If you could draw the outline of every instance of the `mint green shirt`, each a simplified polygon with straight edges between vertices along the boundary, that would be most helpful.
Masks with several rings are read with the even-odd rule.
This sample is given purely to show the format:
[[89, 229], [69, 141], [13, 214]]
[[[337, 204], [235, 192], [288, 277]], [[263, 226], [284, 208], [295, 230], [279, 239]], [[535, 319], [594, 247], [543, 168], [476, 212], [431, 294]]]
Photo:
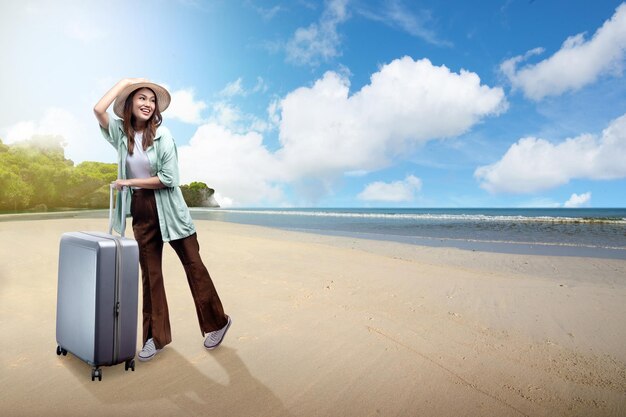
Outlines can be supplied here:
[[[161, 126], [157, 128], [153, 145], [145, 150], [149, 161], [151, 176], [157, 176], [165, 188], [155, 189], [155, 197], [161, 233], [164, 242], [188, 237], [196, 232], [188, 209], [179, 186], [179, 176], [177, 150], [175, 142], [171, 134], [167, 128]], [[119, 177], [126, 180], [126, 159], [128, 155], [127, 138], [123, 130], [123, 124], [122, 120], [114, 118], [109, 113], [109, 126], [108, 130], [101, 127], [101, 132], [105, 139], [114, 146], [118, 154], [118, 161]], [[121, 234], [121, 193], [117, 193], [116, 210], [113, 222], [113, 228]], [[126, 217], [130, 212], [130, 193], [126, 193]]]

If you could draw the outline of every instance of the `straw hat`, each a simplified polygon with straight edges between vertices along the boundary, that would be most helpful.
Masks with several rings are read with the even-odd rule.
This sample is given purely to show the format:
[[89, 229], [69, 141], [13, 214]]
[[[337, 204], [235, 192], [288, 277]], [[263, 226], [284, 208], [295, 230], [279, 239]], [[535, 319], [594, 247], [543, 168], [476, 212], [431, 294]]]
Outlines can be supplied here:
[[140, 82], [129, 85], [122, 90], [115, 100], [113, 107], [114, 113], [121, 118], [123, 118], [124, 107], [127, 97], [136, 90], [145, 87], [150, 89], [155, 93], [159, 110], [159, 112], [164, 112], [170, 104], [171, 97], [168, 91], [163, 87], [157, 84], [149, 82]]

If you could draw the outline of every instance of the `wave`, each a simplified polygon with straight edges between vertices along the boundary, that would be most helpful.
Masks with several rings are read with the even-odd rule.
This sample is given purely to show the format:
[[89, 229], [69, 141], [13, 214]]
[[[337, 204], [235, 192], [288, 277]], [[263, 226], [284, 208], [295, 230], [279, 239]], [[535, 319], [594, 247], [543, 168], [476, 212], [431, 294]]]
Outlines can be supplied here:
[[622, 251], [626, 250], [626, 246], [618, 246], [598, 245], [577, 243], [561, 242], [544, 242], [522, 241], [488, 239], [451, 238], [447, 237], [443, 238], [425, 237], [416, 236], [415, 238], [423, 240], [424, 239], [443, 241], [450, 241], [474, 243], [504, 244], [511, 245], [537, 246], [554, 247], [563, 247], [587, 249], [605, 249]]
[[[513, 222], [530, 223], [569, 223], [574, 224], [578, 223], [589, 224], [613, 224], [622, 225], [626, 224], [626, 218], [620, 217], [580, 217], [504, 215], [469, 214], [420, 213], [386, 213], [364, 212], [323, 211], [285, 210], [269, 210], [209, 209], [213, 211], [230, 213], [249, 214], [275, 215], [321, 217], [379, 219], [398, 220], [433, 221], [452, 221], [475, 222], [505, 222], [509, 223]], [[195, 209], [203, 211], [205, 209]]]

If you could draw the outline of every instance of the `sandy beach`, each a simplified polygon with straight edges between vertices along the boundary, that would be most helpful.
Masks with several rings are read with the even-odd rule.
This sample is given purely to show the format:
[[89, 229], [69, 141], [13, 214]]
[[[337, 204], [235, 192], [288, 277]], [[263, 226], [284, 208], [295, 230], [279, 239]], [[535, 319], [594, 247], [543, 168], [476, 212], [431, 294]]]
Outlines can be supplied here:
[[123, 365], [103, 368], [103, 381], [91, 382], [91, 367], [72, 356], [56, 356], [55, 330], [58, 246], [63, 231], [106, 230], [106, 219], [57, 219], [0, 222], [0, 415], [5, 416], [543, 416], [626, 416], [626, 260], [498, 254], [299, 233], [259, 227], [209, 221], [196, 221], [202, 255], [233, 324], [221, 348], [209, 353], [204, 349], [189, 289], [180, 263], [171, 247], [165, 247], [164, 270], [174, 340], [150, 363], [137, 362], [136, 372], [125, 372]]

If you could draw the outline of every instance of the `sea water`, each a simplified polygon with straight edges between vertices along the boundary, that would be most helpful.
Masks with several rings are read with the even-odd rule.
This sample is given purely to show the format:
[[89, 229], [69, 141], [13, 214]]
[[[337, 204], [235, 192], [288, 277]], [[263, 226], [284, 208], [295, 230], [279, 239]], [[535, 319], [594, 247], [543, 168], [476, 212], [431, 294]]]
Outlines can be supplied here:
[[[212, 220], [257, 225], [303, 232], [401, 242], [417, 245], [454, 247], [462, 249], [525, 254], [536, 254], [626, 259], [626, 208], [571, 209], [559, 208], [456, 208], [452, 209], [436, 208], [343, 208], [233, 209], [191, 208], [192, 218], [198, 220]], [[75, 212], [8, 214], [0, 216], [0, 221], [80, 217], [108, 217], [108, 210], [88, 210]], [[126, 233], [132, 235], [132, 230], [128, 226]]]
[[517, 253], [580, 256], [626, 259], [626, 209], [602, 208], [598, 209], [500, 208], [431, 209], [419, 208], [353, 208], [347, 209], [321, 208], [265, 209], [192, 209], [192, 218], [250, 224], [299, 231], [370, 239], [387, 240], [420, 245], [457, 247], [462, 249]]

